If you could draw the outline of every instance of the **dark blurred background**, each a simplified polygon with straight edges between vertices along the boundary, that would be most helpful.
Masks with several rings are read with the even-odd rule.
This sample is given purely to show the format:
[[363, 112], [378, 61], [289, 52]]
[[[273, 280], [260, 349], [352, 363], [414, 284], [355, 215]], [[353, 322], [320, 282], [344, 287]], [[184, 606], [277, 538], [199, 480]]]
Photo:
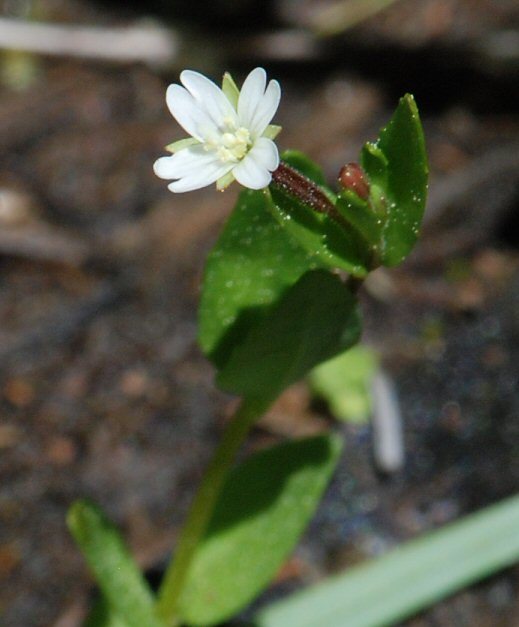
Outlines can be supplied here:
[[[250, 448], [331, 427], [344, 432], [346, 451], [337, 476], [305, 538], [261, 603], [383, 552], [398, 543], [515, 492], [519, 486], [519, 402], [517, 397], [519, 341], [519, 116], [519, 7], [516, 0], [176, 0], [153, 0], [146, 3], [92, 0], [0, 0], [0, 624], [4, 627], [78, 627], [93, 590], [84, 563], [65, 530], [65, 511], [74, 498], [89, 497], [101, 504], [122, 528], [142, 566], [152, 574], [160, 572], [202, 471], [234, 401], [214, 390], [212, 370], [196, 346], [196, 308], [204, 258], [233, 203], [237, 188], [218, 195], [213, 189], [173, 196], [150, 169], [166, 143], [183, 136], [164, 103], [165, 88], [185, 66], [218, 78], [228, 69], [240, 80], [257, 64], [282, 83], [283, 95], [276, 122], [284, 126], [278, 145], [303, 150], [322, 164], [331, 183], [343, 163], [355, 160], [363, 141], [374, 138], [405, 91], [414, 92], [423, 118], [431, 166], [430, 196], [421, 243], [401, 269], [374, 272], [362, 293], [366, 325], [364, 340], [381, 355], [385, 371], [397, 387], [407, 457], [397, 473], [377, 471], [369, 425], [337, 424], [301, 383], [287, 392], [257, 427]], [[412, 626], [519, 626], [519, 570], [514, 567], [407, 622]]]

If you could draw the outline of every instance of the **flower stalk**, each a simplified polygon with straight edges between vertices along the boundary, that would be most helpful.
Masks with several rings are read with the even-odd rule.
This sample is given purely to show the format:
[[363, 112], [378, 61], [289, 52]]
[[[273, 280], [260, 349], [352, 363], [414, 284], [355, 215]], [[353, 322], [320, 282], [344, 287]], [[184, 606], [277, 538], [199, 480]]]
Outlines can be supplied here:
[[243, 399], [227, 426], [220, 443], [206, 471], [181, 532], [173, 558], [166, 572], [158, 594], [157, 611], [159, 616], [168, 627], [179, 625], [178, 604], [196, 549], [208, 526], [226, 478], [234, 463], [236, 455], [255, 421], [264, 413], [271, 403], [271, 399], [257, 399], [251, 400]]

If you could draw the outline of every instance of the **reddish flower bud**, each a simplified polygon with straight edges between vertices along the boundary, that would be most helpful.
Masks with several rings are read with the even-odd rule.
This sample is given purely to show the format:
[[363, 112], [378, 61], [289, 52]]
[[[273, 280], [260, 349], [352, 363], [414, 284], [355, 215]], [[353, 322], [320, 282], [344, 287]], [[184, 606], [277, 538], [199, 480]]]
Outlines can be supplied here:
[[354, 191], [358, 196], [364, 200], [367, 200], [369, 196], [369, 184], [362, 168], [356, 163], [349, 163], [341, 168], [338, 178], [339, 184], [345, 189]]

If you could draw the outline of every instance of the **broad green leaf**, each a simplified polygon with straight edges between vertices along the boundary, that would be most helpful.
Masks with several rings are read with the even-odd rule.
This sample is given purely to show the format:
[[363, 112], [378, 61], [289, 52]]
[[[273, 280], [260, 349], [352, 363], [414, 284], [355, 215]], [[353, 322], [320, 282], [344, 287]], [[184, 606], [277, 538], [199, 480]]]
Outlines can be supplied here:
[[260, 191], [247, 190], [241, 193], [236, 207], [227, 222], [216, 244], [208, 256], [199, 311], [199, 341], [202, 349], [218, 367], [223, 365], [231, 349], [243, 339], [253, 325], [265, 315], [269, 307], [306, 271], [319, 265], [316, 259], [308, 253], [276, 222], [268, 208], [270, 201], [269, 196]]
[[[100, 588], [116, 618], [126, 627], [165, 627], [155, 616], [153, 595], [123, 541], [118, 531], [107, 519], [99, 508], [85, 501], [76, 501], [69, 510], [67, 520], [70, 531], [81, 550]], [[107, 625], [114, 625], [113, 621]]]
[[314, 393], [326, 400], [333, 415], [338, 419], [357, 423], [367, 421], [371, 412], [371, 401], [370, 384], [378, 364], [376, 356], [373, 350], [363, 345], [358, 345], [345, 352], [319, 365], [313, 369], [309, 376], [310, 385]]
[[196, 553], [180, 602], [181, 618], [189, 624], [199, 626], [212, 625], [232, 616], [256, 597], [269, 583], [294, 547], [313, 514], [337, 463], [341, 447], [340, 440], [332, 436], [321, 436], [284, 443], [254, 455], [236, 468], [229, 477], [221, 495], [205, 537]]
[[227, 362], [217, 377], [217, 382], [223, 389], [249, 397], [273, 398], [284, 389], [305, 375], [314, 366], [353, 345], [360, 335], [360, 324], [356, 299], [338, 277], [324, 270], [315, 270], [307, 273], [285, 294], [281, 300], [261, 322], [252, 328], [241, 344], [235, 346]]
[[519, 496], [515, 496], [410, 542], [380, 558], [353, 568], [344, 574], [331, 578], [322, 584], [296, 594], [261, 611], [254, 622], [255, 627], [286, 627], [291, 624], [300, 627], [385, 627], [398, 624], [406, 618], [463, 588], [519, 561]]
[[[427, 188], [428, 168], [423, 131], [415, 102], [412, 96], [408, 94], [401, 99], [391, 121], [381, 132], [378, 141], [374, 144], [367, 144], [362, 153], [362, 165], [374, 186], [372, 198], [376, 207], [384, 197], [387, 215], [383, 229], [380, 254], [382, 263], [387, 266], [397, 265], [407, 256], [416, 242], [425, 207]], [[384, 159], [388, 162], [385, 166]]]
[[[355, 276], [362, 277], [366, 275], [371, 252], [363, 240], [359, 238], [358, 233], [347, 225], [340, 224], [328, 214], [317, 211], [297, 197], [273, 183], [270, 187], [273, 203], [270, 208], [275, 218], [295, 239], [307, 251], [319, 259], [321, 265], [330, 268], [340, 268]], [[306, 177], [334, 204], [335, 196], [324, 184], [324, 177], [320, 168], [304, 155], [296, 151], [287, 151], [282, 155], [283, 160]]]

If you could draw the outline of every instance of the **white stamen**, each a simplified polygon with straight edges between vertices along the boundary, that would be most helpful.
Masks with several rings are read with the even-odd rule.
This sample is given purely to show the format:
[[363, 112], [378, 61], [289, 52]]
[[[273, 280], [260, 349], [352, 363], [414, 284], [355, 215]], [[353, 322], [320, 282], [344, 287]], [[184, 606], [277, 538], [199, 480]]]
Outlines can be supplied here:
[[204, 151], [215, 151], [218, 157], [222, 163], [237, 162], [243, 159], [250, 149], [252, 145], [249, 129], [243, 127], [234, 128], [232, 132], [228, 131], [223, 133], [218, 138], [213, 134], [204, 144]]

